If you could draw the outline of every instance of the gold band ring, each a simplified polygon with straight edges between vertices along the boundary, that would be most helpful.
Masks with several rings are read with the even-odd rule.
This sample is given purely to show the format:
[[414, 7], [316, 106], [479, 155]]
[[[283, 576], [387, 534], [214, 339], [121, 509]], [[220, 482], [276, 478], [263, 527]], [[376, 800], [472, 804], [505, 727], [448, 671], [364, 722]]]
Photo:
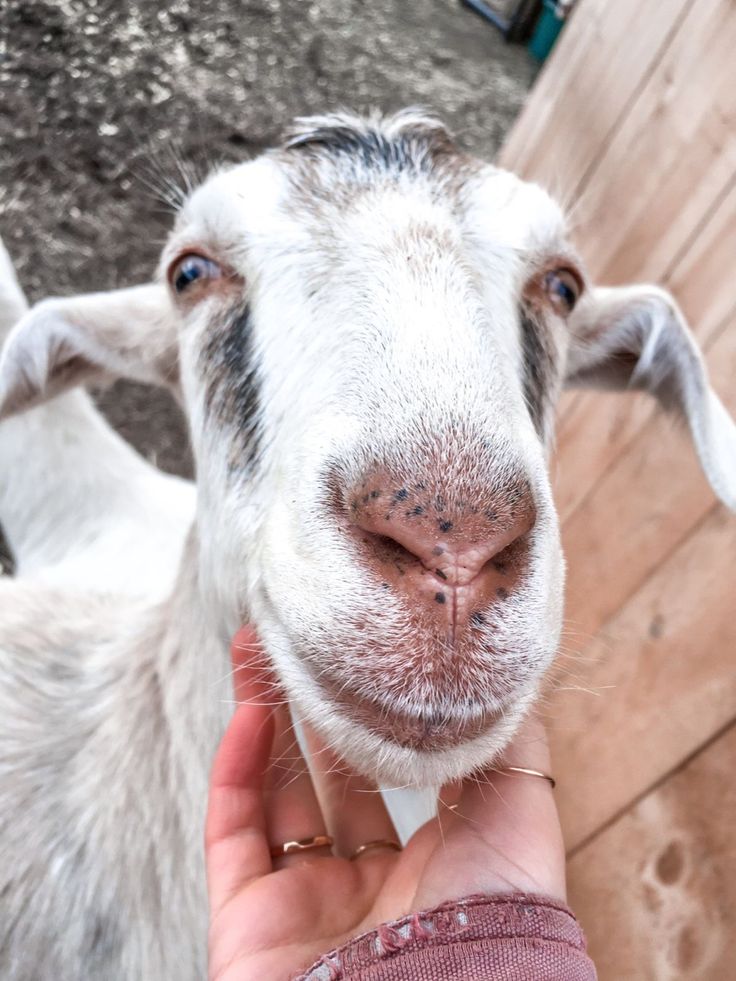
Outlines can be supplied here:
[[271, 847], [270, 854], [272, 858], [276, 858], [291, 854], [303, 852], [324, 847], [332, 847], [333, 843], [333, 838], [325, 833], [308, 838], [297, 840], [293, 840]]
[[496, 772], [504, 774], [512, 774], [517, 773], [540, 778], [548, 782], [553, 790], [556, 785], [556, 781], [552, 776], [537, 770], [529, 768], [517, 766], [506, 766], [495, 768]]
[[381, 848], [386, 848], [398, 852], [402, 851], [402, 846], [398, 841], [389, 839], [374, 840], [364, 843], [357, 847], [349, 857], [351, 861], [356, 859], [370, 850]]

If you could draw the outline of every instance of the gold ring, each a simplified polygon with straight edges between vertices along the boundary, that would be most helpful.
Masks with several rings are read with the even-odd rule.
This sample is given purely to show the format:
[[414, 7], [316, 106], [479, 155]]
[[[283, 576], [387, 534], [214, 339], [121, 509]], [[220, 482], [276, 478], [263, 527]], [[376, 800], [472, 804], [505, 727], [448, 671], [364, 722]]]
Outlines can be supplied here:
[[544, 779], [549, 783], [553, 790], [556, 785], [556, 781], [552, 776], [537, 770], [529, 768], [516, 766], [495, 767], [496, 772], [504, 774], [510, 774], [517, 773]]
[[402, 846], [398, 841], [390, 839], [380, 839], [367, 842], [360, 845], [355, 850], [349, 857], [351, 861], [371, 850], [379, 848], [387, 848], [398, 852], [402, 851]]
[[288, 841], [279, 845], [273, 846], [270, 851], [271, 858], [276, 858], [291, 854], [298, 853], [324, 847], [332, 847], [334, 842], [332, 837], [326, 834], [322, 834], [308, 838]]

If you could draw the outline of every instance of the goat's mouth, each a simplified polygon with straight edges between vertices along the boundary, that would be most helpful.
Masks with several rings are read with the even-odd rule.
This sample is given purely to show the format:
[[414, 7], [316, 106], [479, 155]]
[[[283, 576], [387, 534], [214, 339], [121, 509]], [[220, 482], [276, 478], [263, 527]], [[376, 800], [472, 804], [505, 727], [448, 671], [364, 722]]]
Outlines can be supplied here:
[[[551, 658], [531, 632], [491, 618], [480, 630], [467, 633], [450, 645], [420, 613], [413, 617], [403, 608], [366, 604], [362, 612], [348, 615], [310, 622], [306, 632], [303, 622], [285, 623], [264, 582], [259, 592], [260, 606], [257, 618], [282, 683], [300, 717], [310, 722], [334, 751], [363, 774], [382, 783], [423, 787], [461, 778], [490, 761], [507, 744], [528, 705]], [[361, 598], [376, 596], [362, 591]], [[351, 605], [346, 592], [345, 607]]]
[[477, 738], [492, 729], [502, 716], [502, 710], [478, 706], [462, 708], [436, 707], [423, 706], [421, 710], [413, 710], [394, 705], [387, 699], [375, 700], [366, 698], [343, 688], [339, 691], [328, 684], [327, 688], [332, 701], [353, 721], [383, 741], [394, 744], [402, 748], [423, 752], [436, 752], [458, 747]]
[[[433, 711], [403, 712], [358, 698], [349, 701], [327, 697], [316, 714], [309, 698], [301, 704], [306, 716], [339, 756], [365, 776], [385, 787], [435, 787], [464, 778], [492, 762], [508, 743], [528, 708], [535, 692], [531, 689], [514, 697], [502, 709], [468, 712], [441, 710]], [[327, 693], [322, 685], [322, 700]]]

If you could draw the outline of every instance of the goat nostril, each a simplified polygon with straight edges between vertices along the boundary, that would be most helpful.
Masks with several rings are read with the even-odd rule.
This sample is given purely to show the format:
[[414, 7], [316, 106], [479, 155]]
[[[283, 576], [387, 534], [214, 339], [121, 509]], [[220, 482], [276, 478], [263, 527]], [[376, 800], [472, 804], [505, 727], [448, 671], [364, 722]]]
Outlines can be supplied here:
[[491, 568], [504, 577], [508, 574], [517, 571], [528, 558], [529, 540], [530, 540], [528, 529], [487, 560], [486, 566]]
[[374, 533], [363, 530], [362, 541], [378, 559], [394, 565], [403, 576], [406, 567], [410, 567], [417, 564], [421, 565], [421, 560], [412, 552], [391, 536]]

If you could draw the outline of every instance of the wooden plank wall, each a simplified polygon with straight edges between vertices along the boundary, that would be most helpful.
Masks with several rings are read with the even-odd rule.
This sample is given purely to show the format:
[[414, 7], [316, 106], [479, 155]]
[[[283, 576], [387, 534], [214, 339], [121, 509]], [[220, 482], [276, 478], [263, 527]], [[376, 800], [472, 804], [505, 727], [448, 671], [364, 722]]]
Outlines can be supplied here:
[[[686, 438], [644, 396], [580, 393], [562, 399], [553, 474], [569, 568], [566, 630], [559, 686], [546, 705], [559, 784], [559, 801], [569, 847], [570, 899], [586, 928], [602, 981], [736, 981], [736, 518], [715, 501]], [[548, 187], [569, 208], [575, 240], [595, 280], [607, 283], [658, 281], [676, 294], [705, 352], [713, 383], [731, 412], [736, 413], [736, 9], [734, 0], [581, 0], [501, 155], [501, 164]]]

